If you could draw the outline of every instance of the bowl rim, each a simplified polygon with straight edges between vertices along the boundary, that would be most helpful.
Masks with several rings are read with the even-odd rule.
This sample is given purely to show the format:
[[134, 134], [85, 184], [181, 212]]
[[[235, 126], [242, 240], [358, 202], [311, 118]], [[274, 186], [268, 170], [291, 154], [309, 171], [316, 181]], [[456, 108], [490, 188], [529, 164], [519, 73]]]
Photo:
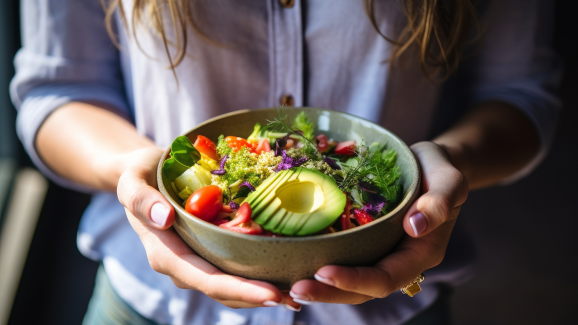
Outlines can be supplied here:
[[[392, 132], [378, 124], [358, 116], [343, 112], [333, 110], [318, 108], [303, 106], [305, 107], [291, 107], [286, 109], [327, 111], [342, 114], [354, 119], [370, 123], [386, 131], [386, 133], [399, 143], [403, 149], [408, 152], [413, 167], [413, 180], [403, 200], [392, 211], [370, 223], [350, 229], [333, 233], [304, 236], [282, 237], [274, 237], [243, 234], [231, 231], [217, 226], [194, 216], [188, 212], [169, 195], [162, 180], [162, 168], [164, 161], [168, 158], [171, 149], [170, 144], [161, 157], [157, 168], [157, 185], [159, 190], [165, 198], [170, 202], [174, 209], [179, 211], [181, 217], [183, 216], [202, 227], [209, 226], [207, 227], [224, 235], [230, 235], [244, 240], [255, 241], [296, 242], [305, 242], [336, 238], [355, 234], [383, 222], [397, 214], [401, 210], [415, 197], [420, 188], [421, 180], [421, 167], [414, 153], [405, 142]], [[225, 113], [206, 120], [181, 135], [187, 136], [195, 130], [203, 126], [224, 118], [243, 114], [257, 110], [277, 110], [277, 108], [259, 108], [255, 109], [246, 109]]]

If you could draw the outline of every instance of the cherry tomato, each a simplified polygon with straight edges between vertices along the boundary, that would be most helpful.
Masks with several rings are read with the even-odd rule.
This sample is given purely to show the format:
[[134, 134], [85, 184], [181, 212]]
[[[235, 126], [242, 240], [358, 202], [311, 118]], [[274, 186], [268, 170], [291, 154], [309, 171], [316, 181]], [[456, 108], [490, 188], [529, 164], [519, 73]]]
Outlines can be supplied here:
[[222, 201], [223, 200], [222, 191], [218, 186], [210, 185], [201, 188], [194, 192], [187, 200], [185, 206], [185, 210], [194, 216], [206, 221], [211, 221], [221, 210], [223, 204]]
[[226, 228], [230, 228], [229, 227], [238, 225], [242, 223], [245, 223], [251, 220], [252, 212], [249, 203], [245, 202], [243, 203], [242, 203], [238, 210], [235, 211], [232, 215], [233, 219], [226, 224], [224, 224], [220, 227]]
[[366, 212], [362, 210], [356, 209], [354, 210], [355, 218], [358, 222], [360, 225], [364, 225], [373, 221], [374, 221], [373, 217], [372, 217]]
[[225, 142], [226, 142], [228, 147], [231, 148], [237, 152], [243, 148], [243, 147], [247, 147], [252, 153], [253, 151], [253, 146], [250, 142], [245, 139], [238, 137], [232, 136], [228, 136], [225, 138]]
[[266, 138], [261, 140], [255, 150], [255, 151], [257, 154], [261, 154], [263, 152], [270, 152], [271, 150], [269, 142], [270, 141]]
[[247, 202], [241, 204], [238, 210], [234, 212], [233, 216], [233, 220], [223, 224], [219, 224], [219, 227], [240, 233], [249, 234], [261, 234], [263, 230], [261, 226], [252, 220], [251, 219], [252, 212], [250, 206]]
[[328, 141], [327, 137], [323, 134], [321, 134], [316, 137], [316, 138], [318, 142], [317, 145], [318, 150], [322, 153], [327, 151], [328, 147]]
[[335, 150], [335, 154], [348, 155], [353, 155], [355, 152], [355, 146], [356, 142], [354, 141], [344, 141], [346, 142], [341, 142], [336, 145]]
[[218, 161], [220, 158], [217, 152], [215, 143], [213, 142], [209, 139], [201, 135], [198, 135], [196, 140], [193, 146], [201, 153], [204, 154], [210, 158]]
[[245, 223], [242, 223], [236, 226], [232, 226], [226, 229], [240, 233], [257, 235], [262, 233], [262, 227], [257, 223], [251, 220]]

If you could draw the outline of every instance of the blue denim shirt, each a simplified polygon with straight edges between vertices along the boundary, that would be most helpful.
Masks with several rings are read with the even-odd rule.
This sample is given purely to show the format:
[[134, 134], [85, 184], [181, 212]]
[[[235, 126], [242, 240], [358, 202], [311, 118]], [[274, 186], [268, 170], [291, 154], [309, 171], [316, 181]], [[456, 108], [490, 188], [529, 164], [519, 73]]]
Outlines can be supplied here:
[[[106, 33], [103, 10], [98, 0], [74, 0], [44, 1], [22, 0], [23, 46], [15, 58], [16, 74], [11, 85], [11, 95], [19, 111], [17, 125], [19, 136], [33, 160], [46, 175], [59, 184], [80, 190], [91, 190], [60, 177], [50, 170], [37, 155], [34, 143], [38, 129], [51, 112], [69, 101], [93, 101], [107, 104], [113, 111], [133, 121], [138, 131], [154, 140], [160, 147], [167, 147], [174, 138], [210, 117], [235, 110], [278, 106], [281, 96], [292, 95], [295, 105], [327, 108], [351, 113], [384, 125], [409, 144], [428, 138], [448, 126], [469, 107], [483, 101], [500, 100], [514, 105], [528, 116], [540, 134], [542, 148], [538, 157], [514, 178], [520, 177], [532, 169], [544, 155], [553, 137], [559, 103], [554, 91], [560, 76], [560, 66], [549, 46], [552, 0], [507, 0], [485, 1], [481, 16], [485, 34], [479, 50], [463, 63], [453, 80], [442, 85], [426, 81], [417, 65], [392, 70], [386, 62], [393, 46], [375, 31], [360, 1], [296, 0], [293, 7], [287, 9], [277, 0], [249, 0], [243, 1], [205, 0], [194, 3], [193, 16], [209, 43], [197, 33], [189, 30], [187, 56], [177, 69], [178, 85], [168, 66], [165, 50], [159, 38], [145, 27], [137, 26], [137, 43], [130, 23], [124, 28], [117, 14], [115, 18], [121, 49], [115, 47]], [[83, 216], [78, 233], [78, 248], [87, 257], [102, 261], [112, 285], [122, 298], [141, 314], [161, 323], [182, 324], [397, 324], [402, 323], [431, 304], [437, 296], [435, 282], [458, 283], [470, 273], [471, 257], [448, 254], [443, 265], [427, 273], [423, 292], [412, 299], [398, 293], [357, 306], [318, 304], [307, 306], [298, 314], [280, 307], [235, 310], [224, 307], [199, 292], [176, 288], [168, 277], [154, 272], [149, 265], [141, 242], [128, 223], [123, 208], [113, 193], [97, 193]], [[397, 0], [385, 0], [376, 2], [376, 18], [381, 31], [394, 39], [405, 19]], [[131, 5], [124, 0], [127, 19], [131, 22]], [[166, 14], [164, 18], [171, 39], [170, 15]]]

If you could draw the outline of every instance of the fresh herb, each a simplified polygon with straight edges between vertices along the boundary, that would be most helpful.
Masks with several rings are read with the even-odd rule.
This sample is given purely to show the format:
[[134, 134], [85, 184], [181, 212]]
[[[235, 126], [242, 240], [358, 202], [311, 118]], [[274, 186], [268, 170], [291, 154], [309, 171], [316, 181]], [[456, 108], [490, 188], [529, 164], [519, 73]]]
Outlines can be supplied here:
[[301, 111], [295, 118], [293, 123], [292, 125], [292, 129], [297, 130], [299, 130], [303, 132], [303, 137], [304, 137], [310, 140], [313, 139], [313, 135], [314, 129], [313, 122], [306, 116], [304, 111]]
[[[285, 121], [287, 118], [286, 110], [282, 107], [278, 109], [278, 116], [272, 120], [268, 120], [269, 124], [268, 125], [269, 129], [276, 131], [286, 132], [288, 136], [293, 135], [298, 135], [305, 145], [305, 153], [310, 159], [321, 160], [320, 155], [315, 144], [306, 136], [303, 130], [291, 128]], [[313, 126], [311, 124], [306, 126], [311, 128], [311, 133], [313, 132], [312, 130]]]
[[187, 137], [183, 136], [180, 136], [175, 139], [171, 145], [171, 149], [170, 158], [164, 161], [162, 169], [163, 174], [166, 180], [169, 184], [182, 174], [189, 168], [196, 164], [201, 159], [201, 155], [197, 149], [195, 149], [193, 145]]

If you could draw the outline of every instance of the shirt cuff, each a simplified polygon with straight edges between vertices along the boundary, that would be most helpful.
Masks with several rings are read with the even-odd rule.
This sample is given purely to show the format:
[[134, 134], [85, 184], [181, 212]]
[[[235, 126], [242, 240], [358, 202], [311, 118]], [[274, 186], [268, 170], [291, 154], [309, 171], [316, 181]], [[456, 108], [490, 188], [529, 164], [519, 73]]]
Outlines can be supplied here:
[[42, 160], [39, 156], [36, 149], [36, 137], [38, 131], [48, 116], [58, 108], [70, 102], [76, 101], [91, 102], [100, 102], [108, 105], [113, 112], [125, 117], [129, 117], [130, 115], [124, 96], [115, 89], [96, 83], [60, 83], [54, 84], [39, 86], [28, 92], [20, 107], [16, 123], [18, 135], [30, 157], [34, 164], [50, 179], [59, 185], [79, 191], [84, 192], [94, 192], [95, 190], [68, 180], [58, 175], [49, 168]]

